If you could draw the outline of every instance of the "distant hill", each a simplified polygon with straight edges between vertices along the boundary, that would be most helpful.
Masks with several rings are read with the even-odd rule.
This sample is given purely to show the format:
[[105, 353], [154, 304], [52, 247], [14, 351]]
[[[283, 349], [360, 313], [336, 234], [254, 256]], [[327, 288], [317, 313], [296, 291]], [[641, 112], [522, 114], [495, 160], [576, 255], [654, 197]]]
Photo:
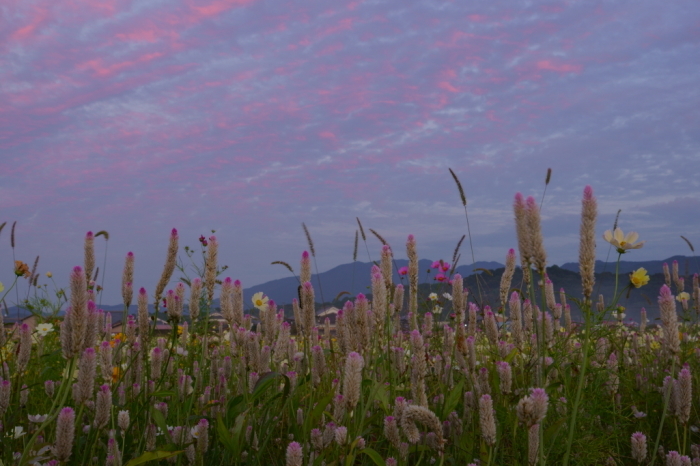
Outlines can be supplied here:
[[[359, 293], [369, 294], [371, 289], [371, 269], [374, 264], [370, 262], [356, 262], [341, 265], [322, 273], [312, 275], [312, 283], [314, 287], [316, 300], [321, 303], [321, 292], [325, 301], [330, 302], [342, 292], [346, 292], [353, 296]], [[244, 297], [249, 298], [255, 293], [261, 291], [279, 304], [287, 304], [297, 297], [297, 289], [300, 283], [295, 276], [271, 281], [244, 289]], [[474, 269], [493, 269], [505, 266], [497, 262], [487, 261], [479, 261], [472, 265], [466, 265], [458, 266], [455, 272], [460, 274], [464, 277], [472, 274]], [[436, 274], [435, 270], [430, 268], [433, 261], [424, 259], [419, 261], [419, 283], [432, 283]], [[407, 277], [399, 277], [398, 271], [401, 267], [408, 266], [408, 259], [398, 259], [394, 261], [393, 274], [393, 280], [394, 284], [403, 283], [406, 287], [408, 283]]]
[[[645, 307], [651, 320], [659, 316], [656, 301], [660, 287], [665, 283], [661, 265], [665, 262], [671, 265], [675, 259], [679, 264], [679, 273], [685, 277], [686, 291], [692, 292], [692, 274], [700, 271], [696, 257], [674, 256], [664, 260], [654, 261], [620, 261], [619, 290], [628, 284], [628, 274], [643, 266], [651, 276], [649, 284], [639, 289], [633, 289], [621, 296], [619, 304], [625, 306], [628, 318], [638, 321], [640, 308]], [[373, 263], [357, 262], [341, 265], [312, 277], [317, 303], [321, 304], [321, 293], [327, 305], [341, 306], [344, 301], [362, 292], [371, 298], [370, 274]], [[473, 265], [461, 265], [455, 271], [464, 277], [465, 286], [471, 290], [471, 296], [495, 309], [500, 306], [498, 292], [504, 265], [497, 262], [480, 261]], [[279, 305], [285, 307], [286, 314], [291, 315], [291, 300], [297, 297], [298, 280], [295, 276], [271, 281], [244, 289], [245, 306], [250, 311], [250, 299], [257, 291], [262, 291]], [[560, 267], [555, 265], [547, 268], [548, 277], [553, 281], [558, 301], [560, 288], [564, 288], [576, 319], [578, 312], [573, 299], [581, 298], [581, 284], [578, 272], [578, 263], [565, 263]], [[432, 291], [441, 294], [450, 291], [451, 286], [434, 280], [436, 271], [430, 268], [432, 261], [425, 259], [419, 261], [419, 292], [422, 311], [429, 310], [428, 296]], [[601, 293], [607, 299], [612, 299], [615, 283], [615, 262], [596, 261], [596, 284], [594, 290], [594, 299]], [[396, 259], [394, 263], [393, 281], [408, 286], [407, 278], [398, 276], [398, 269], [409, 264], [406, 259]], [[28, 311], [12, 306], [8, 310], [11, 317], [28, 315]], [[518, 267], [513, 279], [512, 288], [521, 287], [522, 275]], [[109, 311], [122, 311], [123, 305], [104, 305], [100, 308]], [[449, 301], [441, 298], [445, 316], [451, 312]], [[348, 292], [338, 300], [334, 299], [342, 292]], [[129, 312], [134, 313], [137, 307], [132, 304]], [[218, 307], [218, 299], [214, 299], [214, 307]], [[149, 313], [154, 311], [153, 305], [149, 305]], [[479, 268], [477, 275], [472, 272]]]
[[[649, 274], [663, 273], [663, 263], [667, 263], [671, 267], [674, 260], [678, 261], [679, 267], [679, 274], [691, 276], [695, 273], [700, 273], [700, 268], [698, 259], [694, 257], [680, 256], [674, 256], [664, 260], [648, 261], [629, 261], [621, 260], [619, 266], [620, 273], [630, 273], [641, 267], [645, 268]], [[616, 261], [606, 262], [598, 260], [595, 266], [595, 273], [611, 272], [614, 273], [616, 268]], [[560, 265], [562, 269], [578, 272], [579, 268], [578, 262], [570, 262]], [[622, 258], [626, 257], [623, 254]]]

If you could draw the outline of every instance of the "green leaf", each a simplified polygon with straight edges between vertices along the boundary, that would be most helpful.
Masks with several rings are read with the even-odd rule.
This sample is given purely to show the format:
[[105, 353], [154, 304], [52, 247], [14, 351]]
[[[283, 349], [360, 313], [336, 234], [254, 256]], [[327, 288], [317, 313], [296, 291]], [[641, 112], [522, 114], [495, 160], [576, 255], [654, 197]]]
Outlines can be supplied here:
[[367, 447], [361, 450], [360, 449], [360, 453], [366, 454], [368, 456], [372, 459], [377, 466], [386, 466], [384, 459], [380, 456], [378, 452], [370, 448]]
[[255, 386], [251, 397], [251, 401], [255, 401], [262, 396], [267, 389], [271, 386], [280, 375], [279, 373], [275, 372], [268, 372], [262, 377], [258, 380]]
[[159, 410], [155, 409], [155, 407], [151, 407], [150, 411], [155, 423], [159, 427], [163, 434], [168, 434], [167, 424], [163, 415]]
[[559, 431], [566, 420], [566, 418], [560, 418], [548, 427], [544, 433], [544, 440], [545, 444], [549, 444], [549, 443], [554, 441]]
[[454, 411], [463, 395], [464, 385], [464, 380], [460, 380], [460, 381], [452, 390], [449, 394], [445, 402], [443, 413], [443, 419], [446, 419], [449, 414]]
[[160, 390], [162, 391], [155, 392], [150, 395], [150, 396], [155, 397], [159, 397], [174, 396], [176, 395], [175, 391], [169, 390]]
[[371, 403], [376, 399], [380, 401], [384, 409], [387, 410], [389, 409], [389, 397], [388, 392], [386, 388], [383, 383], [379, 382], [375, 382], [374, 390], [372, 399], [368, 402]]
[[245, 399], [243, 395], [239, 395], [229, 401], [226, 413], [226, 417], [227, 421], [232, 422], [237, 418], [239, 414], [245, 411]]
[[334, 395], [331, 393], [325, 397], [320, 400], [305, 421], [305, 426], [313, 426], [317, 424], [321, 416], [324, 411], [326, 406], [332, 401]]
[[225, 425], [220, 414], [217, 418], [217, 423], [216, 428], [219, 439], [226, 449], [232, 453], [234, 453], [236, 449], [232, 438], [228, 430]]
[[246, 410], [237, 417], [233, 428], [233, 432], [234, 456], [239, 458], [241, 451], [241, 446], [243, 443], [243, 436], [242, 434], [245, 421], [247, 414]]
[[174, 452], [164, 451], [157, 451], [147, 452], [138, 457], [131, 460], [124, 466], [134, 466], [146, 463], [152, 461], [164, 459], [176, 456], [183, 452], [185, 450], [179, 450]]

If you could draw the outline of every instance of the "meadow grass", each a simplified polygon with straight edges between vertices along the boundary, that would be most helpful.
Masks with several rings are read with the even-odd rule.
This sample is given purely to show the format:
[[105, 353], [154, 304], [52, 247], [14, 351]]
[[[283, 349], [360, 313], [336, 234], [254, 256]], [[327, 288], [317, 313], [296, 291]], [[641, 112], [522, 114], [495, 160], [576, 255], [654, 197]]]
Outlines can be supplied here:
[[[294, 320], [290, 322], [272, 300], [260, 293], [253, 297], [255, 318], [246, 312], [241, 283], [221, 276], [225, 268], [217, 265], [217, 239], [200, 237], [203, 263], [195, 268], [196, 276], [165, 292], [177, 264], [178, 235], [171, 231], [165, 268], [152, 298], [157, 314], [148, 315], [149, 293], [141, 288], [132, 307], [133, 255], [127, 255], [122, 282], [125, 324], [118, 335], [113, 332], [110, 315], [98, 309], [93, 233], [87, 234], [84, 265], [71, 271], [69, 292], [59, 290], [51, 297], [24, 263], [15, 262], [16, 279], [0, 295], [5, 300], [26, 280], [35, 287], [31, 309], [51, 309], [33, 323], [0, 329], [0, 465], [136, 465], [148, 462], [181, 465], [483, 465], [681, 465], [700, 464], [698, 413], [692, 390], [700, 373], [697, 321], [678, 322], [676, 306], [697, 311], [699, 282], [695, 275], [689, 294], [675, 267], [659, 293], [661, 325], [627, 324], [617, 301], [627, 290], [645, 285], [648, 278], [643, 271], [617, 278], [614, 296], [593, 297], [595, 248], [595, 200], [588, 186], [583, 195], [580, 256], [583, 296], [569, 296], [546, 276], [546, 257], [539, 225], [539, 205], [518, 195], [514, 205], [522, 283], [512, 283], [517, 253], [508, 251], [497, 304], [490, 309], [454, 270], [458, 247], [450, 265], [442, 260], [433, 264], [448, 294], [418, 301], [417, 240], [410, 235], [406, 245], [410, 265], [398, 271], [409, 278], [407, 287], [392, 282], [392, 249], [385, 243], [371, 277], [371, 299], [361, 294], [345, 301], [334, 322], [318, 319], [310, 262], [315, 253], [308, 229], [303, 225], [313, 255], [301, 255], [299, 299], [293, 303]], [[612, 232], [606, 238], [621, 255], [641, 246], [634, 236]], [[449, 300], [452, 316], [445, 316], [436, 300]], [[572, 306], [583, 319], [571, 322]], [[70, 307], [64, 318], [58, 315], [63, 303]], [[164, 331], [156, 325], [161, 319], [169, 324]], [[454, 172], [466, 210], [466, 200]], [[221, 307], [212, 307], [217, 294]]]

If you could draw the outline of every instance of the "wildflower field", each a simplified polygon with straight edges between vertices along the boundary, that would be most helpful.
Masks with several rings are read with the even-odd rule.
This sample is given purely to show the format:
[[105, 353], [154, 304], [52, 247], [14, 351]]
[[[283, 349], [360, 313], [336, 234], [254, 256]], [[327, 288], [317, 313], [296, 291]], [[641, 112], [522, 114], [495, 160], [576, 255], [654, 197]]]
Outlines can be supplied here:
[[[393, 283], [393, 249], [385, 243], [371, 277], [371, 294], [347, 298], [334, 321], [318, 317], [310, 264], [313, 254], [303, 253], [299, 268], [299, 299], [293, 302], [293, 318], [288, 319], [270, 295], [243, 296], [241, 281], [225, 277], [225, 268], [217, 265], [217, 238], [200, 238], [204, 253], [197, 275], [167, 290], [178, 262], [179, 240], [176, 229], [171, 232], [163, 273], [155, 290], [134, 290], [134, 254], [126, 255], [122, 281], [125, 326], [115, 335], [110, 315], [96, 307], [94, 234], [86, 235], [84, 264], [70, 270], [70, 289], [40, 299], [46, 312], [36, 311], [36, 322], [0, 327], [0, 465], [290, 465], [667, 465], [700, 465], [700, 422], [693, 384], [697, 387], [700, 361], [697, 319], [681, 319], [678, 314], [697, 316], [699, 297], [697, 273], [688, 292], [676, 266], [666, 272], [666, 284], [655, 290], [661, 325], [647, 325], [645, 312], [639, 324], [625, 323], [619, 297], [648, 283], [649, 277], [643, 268], [630, 275], [618, 275], [612, 296], [595, 296], [596, 240], [610, 243], [619, 257], [643, 246], [636, 234], [615, 229], [596, 239], [597, 204], [591, 188], [586, 186], [582, 196], [579, 258], [582, 294], [574, 297], [550, 281], [537, 201], [517, 194], [513, 203], [518, 250], [503, 248], [506, 262], [496, 303], [485, 304], [479, 286], [466, 288], [464, 279], [445, 260], [436, 263], [444, 293], [429, 298], [449, 300], [449, 312], [418, 297], [418, 239], [409, 235], [404, 247], [410, 264], [398, 272], [408, 280], [406, 286]], [[16, 260], [14, 282], [0, 288], [0, 299], [9, 300], [11, 290], [28, 282], [37, 300], [37, 272]], [[512, 280], [519, 264], [521, 281]], [[66, 303], [65, 316], [56, 312]], [[466, 200], [455, 176], [466, 209]]]

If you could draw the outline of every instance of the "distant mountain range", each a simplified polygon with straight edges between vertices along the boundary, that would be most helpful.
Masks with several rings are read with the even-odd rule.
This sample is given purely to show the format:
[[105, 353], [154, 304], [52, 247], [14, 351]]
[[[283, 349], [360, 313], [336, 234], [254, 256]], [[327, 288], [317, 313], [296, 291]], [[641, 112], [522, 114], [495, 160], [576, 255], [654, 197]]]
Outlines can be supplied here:
[[[374, 263], [368, 262], [356, 262], [341, 265], [322, 273], [312, 276], [316, 300], [320, 303], [322, 293], [324, 302], [332, 302], [341, 292], [346, 292], [352, 296], [361, 293], [367, 294], [371, 292], [371, 270]], [[278, 304], [289, 304], [297, 295], [299, 280], [295, 276], [271, 281], [244, 289], [244, 297], [249, 297], [260, 291], [272, 299]], [[475, 269], [494, 269], [501, 268], [505, 266], [497, 262], [487, 261], [479, 261], [472, 265], [466, 265], [458, 266], [455, 271], [465, 277], [473, 274]], [[437, 271], [430, 268], [433, 261], [425, 259], [419, 261], [419, 283], [433, 283]], [[407, 287], [408, 283], [408, 278], [399, 276], [398, 271], [401, 267], [408, 266], [408, 259], [396, 259], [393, 265], [393, 282], [397, 284], [402, 283]]]
[[[675, 260], [679, 262], [679, 273], [686, 277], [686, 291], [692, 291], [692, 274], [700, 272], [697, 257], [674, 256], [664, 260], [650, 261], [621, 261], [619, 265], [620, 287], [624, 287], [628, 282], [627, 275], [640, 267], [645, 268], [651, 277], [650, 283], [641, 289], [635, 289], [621, 299], [621, 304], [628, 308], [627, 314], [631, 318], [638, 319], [640, 308], [645, 306], [651, 319], [658, 315], [656, 300], [660, 286], [664, 283], [663, 262], [670, 264]], [[325, 303], [337, 305], [359, 293], [371, 295], [370, 276], [373, 263], [355, 262], [341, 265], [311, 277], [317, 302], [321, 305], [322, 297]], [[499, 307], [498, 288], [505, 265], [492, 261], [481, 261], [471, 265], [458, 266], [455, 272], [465, 277], [465, 286], [471, 289], [474, 297], [481, 286], [482, 301], [492, 307]], [[261, 291], [281, 306], [289, 307], [292, 299], [297, 297], [298, 278], [293, 276], [271, 281], [244, 289], [244, 299], [247, 307], [254, 293]], [[581, 297], [581, 286], [577, 263], [550, 266], [547, 271], [555, 286], [557, 293], [562, 286], [570, 297]], [[599, 293], [610, 299], [614, 289], [616, 262], [595, 261], [596, 282], [595, 297]], [[436, 270], [430, 268], [432, 261], [424, 259], [419, 261], [419, 278], [421, 299], [425, 300], [430, 292], [449, 291], [449, 286], [435, 281]], [[397, 270], [408, 265], [408, 260], [396, 259], [393, 268], [393, 280], [395, 284], [402, 283], [408, 287], [407, 277], [400, 277]], [[9, 308], [9, 317], [23, 316], [29, 313], [24, 309], [18, 309], [14, 306]], [[123, 311], [123, 305], [101, 305], [105, 311]], [[520, 286], [521, 274], [518, 268], [513, 280], [513, 288]], [[479, 287], [476, 281], [475, 270], [479, 275]], [[449, 303], [445, 303], [445, 312], [449, 311]], [[131, 305], [130, 312], [135, 312], [135, 305]], [[151, 304], [148, 311], [154, 312]], [[218, 307], [218, 299], [213, 305]]]
[[[700, 273], [700, 268], [698, 258], [694, 257], [680, 256], [674, 256], [664, 260], [638, 262], [621, 260], [619, 264], [619, 273], [630, 273], [641, 267], [645, 268], [649, 274], [663, 273], [663, 264], [666, 263], [671, 267], [674, 260], [678, 262], [679, 266], [679, 274], [689, 276], [695, 273]], [[611, 272], [615, 273], [616, 262], [605, 262], [598, 260], [595, 266], [595, 273]], [[578, 272], [579, 268], [578, 262], [570, 262], [559, 266], [563, 269]]]

